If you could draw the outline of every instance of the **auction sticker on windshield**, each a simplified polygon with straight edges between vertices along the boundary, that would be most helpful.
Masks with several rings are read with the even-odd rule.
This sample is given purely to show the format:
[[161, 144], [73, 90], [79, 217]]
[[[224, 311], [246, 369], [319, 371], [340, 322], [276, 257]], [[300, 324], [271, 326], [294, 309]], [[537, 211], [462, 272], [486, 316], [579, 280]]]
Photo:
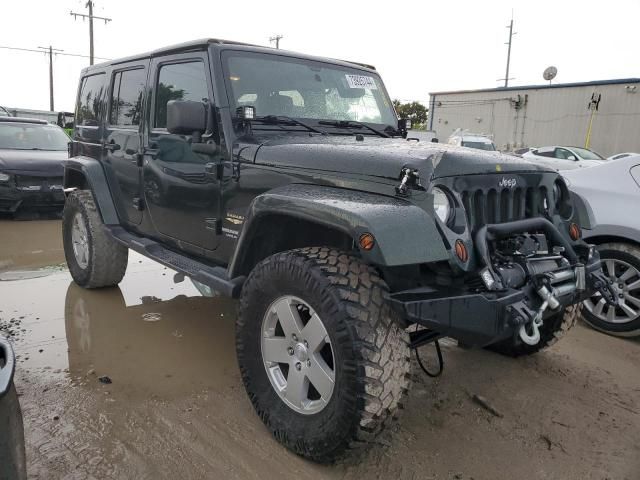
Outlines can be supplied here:
[[358, 75], [346, 74], [346, 78], [350, 88], [365, 88], [373, 90], [377, 88], [374, 78], [369, 76]]

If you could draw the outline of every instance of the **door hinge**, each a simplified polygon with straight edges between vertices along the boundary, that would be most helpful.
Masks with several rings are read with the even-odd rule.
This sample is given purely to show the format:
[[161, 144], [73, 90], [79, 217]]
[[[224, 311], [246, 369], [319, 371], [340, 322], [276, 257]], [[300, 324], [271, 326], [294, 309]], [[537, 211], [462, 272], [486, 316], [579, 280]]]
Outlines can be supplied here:
[[209, 218], [205, 219], [205, 229], [213, 231], [218, 235], [222, 234], [222, 222], [220, 219], [214, 218]]
[[139, 197], [135, 197], [134, 196], [133, 201], [134, 208], [140, 211], [144, 210], [144, 201]]

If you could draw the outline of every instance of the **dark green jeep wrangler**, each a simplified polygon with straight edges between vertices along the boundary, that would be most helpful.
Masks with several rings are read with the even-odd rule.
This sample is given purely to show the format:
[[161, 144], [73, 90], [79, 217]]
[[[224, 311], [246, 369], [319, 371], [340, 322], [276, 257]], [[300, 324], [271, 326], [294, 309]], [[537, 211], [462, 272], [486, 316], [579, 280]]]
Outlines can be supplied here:
[[566, 186], [557, 173], [498, 153], [407, 140], [407, 121], [399, 121], [383, 83], [374, 67], [219, 40], [202, 40], [90, 67], [82, 72], [77, 98], [76, 123], [64, 177], [66, 200], [62, 230], [66, 257], [74, 281], [85, 288], [112, 287], [124, 277], [129, 249], [133, 249], [185, 275], [221, 293], [241, 299], [236, 334], [237, 356], [245, 387], [257, 413], [278, 440], [297, 453], [325, 463], [374, 438], [397, 412], [408, 386], [409, 350], [447, 335], [467, 346], [487, 347], [512, 355], [532, 354], [553, 343], [575, 323], [579, 302], [597, 289], [615, 303], [600, 269], [598, 254], [581, 240], [575, 209]]

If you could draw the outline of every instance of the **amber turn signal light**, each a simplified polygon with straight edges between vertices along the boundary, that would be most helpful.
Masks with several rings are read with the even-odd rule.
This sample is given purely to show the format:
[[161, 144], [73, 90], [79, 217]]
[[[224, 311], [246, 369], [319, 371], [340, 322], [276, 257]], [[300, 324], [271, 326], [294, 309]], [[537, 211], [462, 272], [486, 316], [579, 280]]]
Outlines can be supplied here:
[[362, 249], [366, 251], [367, 251], [371, 250], [374, 246], [375, 244], [375, 240], [374, 236], [370, 233], [363, 233], [359, 238], [359, 244]]
[[571, 239], [575, 241], [576, 241], [581, 238], [581, 230], [579, 226], [575, 223], [571, 223], [569, 229], [569, 234]]
[[461, 261], [466, 263], [469, 257], [467, 249], [464, 243], [460, 240], [456, 240], [455, 245], [455, 251], [456, 255], [459, 259]]

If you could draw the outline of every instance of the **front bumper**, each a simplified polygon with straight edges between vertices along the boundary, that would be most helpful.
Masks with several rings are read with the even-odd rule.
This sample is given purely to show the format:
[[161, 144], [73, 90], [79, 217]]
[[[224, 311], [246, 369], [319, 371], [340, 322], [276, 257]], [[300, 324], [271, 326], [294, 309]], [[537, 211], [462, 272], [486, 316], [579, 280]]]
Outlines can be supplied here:
[[[566, 283], [555, 290], [551, 284], [549, 288], [554, 292], [557, 303], [553, 309], [548, 309], [538, 292], [540, 285], [539, 278], [529, 277], [524, 285], [518, 288], [501, 288], [491, 291], [474, 291], [443, 287], [423, 287], [394, 293], [390, 295], [391, 306], [408, 322], [424, 326], [440, 335], [452, 337], [469, 346], [483, 347], [507, 338], [515, 336], [522, 326], [532, 321], [538, 312], [543, 320], [567, 307], [590, 297], [596, 291], [606, 292], [607, 287], [602, 271], [598, 252], [584, 244], [582, 250], [589, 253], [581, 258], [569, 243], [561, 240], [560, 234], [557, 230], [549, 235], [568, 250], [564, 252], [566, 258], [571, 259], [571, 265], [562, 269], [564, 274], [573, 275], [573, 288], [568, 288]], [[514, 222], [510, 224], [501, 224], [502, 231], [506, 234], [512, 229], [519, 232], [522, 228], [521, 223]], [[483, 241], [479, 246], [480, 256], [488, 259], [488, 253], [481, 245], [487, 245]], [[545, 228], [555, 228], [552, 224], [548, 223]], [[545, 272], [541, 277], [551, 272]]]
[[59, 209], [64, 205], [65, 199], [64, 192], [62, 188], [62, 179], [60, 179], [60, 185], [51, 186], [47, 185], [37, 185], [26, 187], [19, 187], [15, 185], [0, 185], [0, 212], [9, 213], [14, 213], [20, 208], [24, 207], [41, 209], [44, 208]]

